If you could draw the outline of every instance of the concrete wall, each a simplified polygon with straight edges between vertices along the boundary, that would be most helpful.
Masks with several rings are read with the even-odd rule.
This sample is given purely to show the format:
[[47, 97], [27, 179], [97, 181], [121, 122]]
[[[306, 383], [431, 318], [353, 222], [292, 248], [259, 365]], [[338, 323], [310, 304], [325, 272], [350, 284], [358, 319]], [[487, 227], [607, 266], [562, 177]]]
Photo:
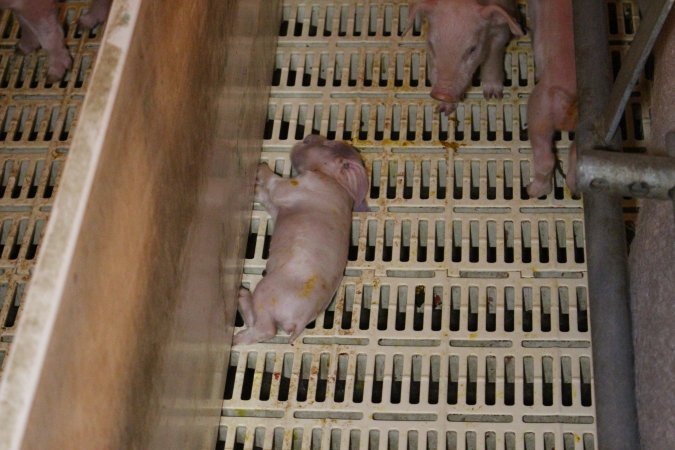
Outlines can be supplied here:
[[104, 39], [27, 298], [23, 316], [0, 389], [0, 448], [192, 449], [213, 448], [216, 438], [232, 324], [258, 153], [260, 149], [280, 9], [277, 0], [198, 0], [166, 3], [143, 0], [115, 0]]
[[[675, 227], [673, 205], [671, 201], [643, 200], [640, 205], [635, 237], [632, 243], [629, 261], [636, 375], [636, 394], [642, 450], [652, 450], [663, 449], [675, 441], [675, 391], [671, 388], [675, 376]], [[671, 11], [654, 49], [655, 65], [654, 81], [651, 99], [651, 140], [648, 147], [651, 154], [666, 155], [666, 133], [675, 131], [675, 25], [675, 12]]]

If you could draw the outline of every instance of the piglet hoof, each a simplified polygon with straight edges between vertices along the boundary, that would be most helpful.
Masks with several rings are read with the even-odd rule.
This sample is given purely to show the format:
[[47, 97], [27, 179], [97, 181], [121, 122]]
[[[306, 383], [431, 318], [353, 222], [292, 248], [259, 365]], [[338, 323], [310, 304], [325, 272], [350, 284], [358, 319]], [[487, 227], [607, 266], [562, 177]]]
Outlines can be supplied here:
[[250, 327], [237, 333], [234, 337], [232, 342], [233, 346], [236, 345], [241, 345], [254, 344], [259, 342], [266, 341], [274, 337], [276, 333], [276, 330], [272, 328], [268, 329], [264, 327]]
[[441, 102], [439, 105], [439, 111], [447, 116], [448, 116], [454, 112], [455, 112], [457, 108], [457, 104], [455, 103], [451, 103]]
[[266, 163], [260, 163], [257, 168], [256, 175], [256, 190], [264, 188], [269, 180], [273, 173], [269, 167]]
[[528, 185], [526, 190], [530, 198], [538, 198], [547, 195], [552, 191], [552, 187], [550, 182], [546, 183], [538, 182], [539, 181], [534, 181]]
[[65, 49], [64, 51], [65, 52], [57, 57], [49, 57], [49, 68], [47, 74], [47, 81], [51, 83], [55, 83], [62, 79], [66, 71], [70, 69], [72, 65], [72, 59]]
[[244, 330], [237, 333], [234, 337], [232, 343], [233, 346], [240, 345], [244, 345], [248, 344], [255, 343], [255, 340], [252, 334], [249, 330]]
[[89, 14], [85, 14], [78, 19], [78, 24], [81, 29], [81, 30], [85, 31], [93, 29], [98, 23], [98, 21], [90, 15]]
[[91, 29], [107, 20], [111, 4], [111, 0], [92, 0], [89, 10], [78, 19], [79, 26], [85, 29]]
[[252, 295], [249, 289], [245, 287], [241, 286], [238, 293], [238, 298], [240, 302], [242, 298], [246, 300], [248, 300], [250, 299]]
[[84, 30], [88, 30], [92, 29], [97, 25], [105, 20], [105, 18], [102, 19], [91, 13], [87, 13], [83, 15], [78, 19], [78, 25]]
[[483, 91], [485, 99], [492, 99], [490, 98], [501, 99], [503, 96], [503, 84], [499, 82], [495, 82], [483, 81]]

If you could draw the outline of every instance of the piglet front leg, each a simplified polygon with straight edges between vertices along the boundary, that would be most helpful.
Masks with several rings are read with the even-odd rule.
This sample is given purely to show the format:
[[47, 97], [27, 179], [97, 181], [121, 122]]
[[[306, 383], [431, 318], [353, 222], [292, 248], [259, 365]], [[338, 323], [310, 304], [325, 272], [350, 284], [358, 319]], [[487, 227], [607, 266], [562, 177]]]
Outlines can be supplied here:
[[275, 183], [282, 179], [272, 171], [266, 163], [260, 163], [257, 170], [256, 177], [255, 193], [254, 200], [262, 205], [265, 209], [272, 217], [273, 219], [277, 216], [278, 208], [273, 203], [271, 197], [271, 191]]
[[489, 43], [489, 48], [488, 55], [481, 67], [481, 81], [485, 99], [496, 98], [500, 99], [503, 95], [504, 71], [504, 61], [505, 49], [511, 37], [508, 28], [504, 27], [504, 29], [498, 31]]
[[36, 34], [32, 30], [30, 25], [29, 25], [21, 14], [17, 13], [16, 15], [19, 22], [21, 26], [21, 37], [17, 45], [17, 51], [25, 55], [31, 53], [31, 52], [40, 48], [40, 43]]
[[65, 46], [63, 30], [58, 21], [55, 3], [51, 0], [37, 0], [31, 2], [27, 1], [19, 2], [14, 10], [22, 28], [22, 36], [17, 48], [24, 53], [31, 52], [40, 46], [48, 52], [48, 70], [47, 77], [50, 82], [59, 81], [72, 65], [72, 59]]

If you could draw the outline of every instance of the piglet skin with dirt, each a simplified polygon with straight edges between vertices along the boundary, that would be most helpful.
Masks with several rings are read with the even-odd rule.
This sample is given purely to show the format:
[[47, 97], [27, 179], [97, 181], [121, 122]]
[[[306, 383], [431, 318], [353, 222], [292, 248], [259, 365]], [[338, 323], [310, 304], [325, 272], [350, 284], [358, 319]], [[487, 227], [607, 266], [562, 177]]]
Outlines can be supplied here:
[[292, 148], [291, 163], [299, 175], [287, 180], [277, 175], [263, 162], [258, 166], [255, 199], [264, 206], [275, 222], [265, 274], [253, 293], [242, 287], [239, 296], [239, 309], [247, 328], [234, 336], [234, 345], [254, 343], [267, 340], [275, 336], [278, 328], [288, 333], [291, 344], [311, 321], [328, 306], [342, 279], [347, 260], [353, 210], [367, 211], [365, 198], [368, 188], [367, 173], [360, 155], [352, 146], [340, 141], [330, 141], [319, 135], [310, 135]]
[[61, 79], [65, 73], [72, 66], [72, 59], [64, 43], [64, 32], [58, 21], [56, 4], [55, 0], [0, 0], [0, 9], [11, 9], [21, 26], [21, 37], [18, 44], [18, 50], [25, 54], [29, 53], [41, 47], [47, 51], [48, 57], [48, 70], [47, 77], [49, 81], [53, 82]]

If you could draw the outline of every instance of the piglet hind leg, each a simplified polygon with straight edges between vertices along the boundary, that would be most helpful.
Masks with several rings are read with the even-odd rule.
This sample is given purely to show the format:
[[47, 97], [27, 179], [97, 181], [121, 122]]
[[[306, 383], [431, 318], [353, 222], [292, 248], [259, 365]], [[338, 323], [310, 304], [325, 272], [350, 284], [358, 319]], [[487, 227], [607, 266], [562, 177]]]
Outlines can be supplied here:
[[553, 150], [553, 144], [554, 126], [551, 115], [551, 98], [547, 97], [544, 89], [537, 85], [530, 97], [528, 104], [528, 130], [533, 156], [532, 168], [533, 180], [527, 187], [527, 192], [530, 198], [536, 198], [549, 194], [552, 189], [552, 177], [555, 166], [555, 156]]
[[263, 324], [261, 320], [256, 326], [247, 328], [247, 329], [241, 331], [234, 336], [233, 345], [240, 345], [252, 344], [268, 340], [276, 335], [276, 330], [272, 322], [271, 327]]
[[16, 13], [22, 26], [22, 34], [26, 33], [26, 41], [20, 44], [20, 50], [29, 49], [35, 44], [35, 38], [39, 42], [40, 46], [46, 50], [48, 54], [48, 67], [47, 77], [50, 82], [54, 82], [60, 80], [68, 69], [72, 67], [72, 59], [64, 43], [64, 33], [58, 21], [55, 7], [48, 8], [24, 8]]
[[272, 317], [265, 311], [260, 311], [256, 314], [253, 297], [252, 293], [247, 289], [242, 287], [239, 292], [238, 304], [239, 310], [242, 315], [247, 328], [241, 331], [234, 336], [233, 345], [244, 344], [250, 344], [268, 340], [276, 335], [276, 324]]

